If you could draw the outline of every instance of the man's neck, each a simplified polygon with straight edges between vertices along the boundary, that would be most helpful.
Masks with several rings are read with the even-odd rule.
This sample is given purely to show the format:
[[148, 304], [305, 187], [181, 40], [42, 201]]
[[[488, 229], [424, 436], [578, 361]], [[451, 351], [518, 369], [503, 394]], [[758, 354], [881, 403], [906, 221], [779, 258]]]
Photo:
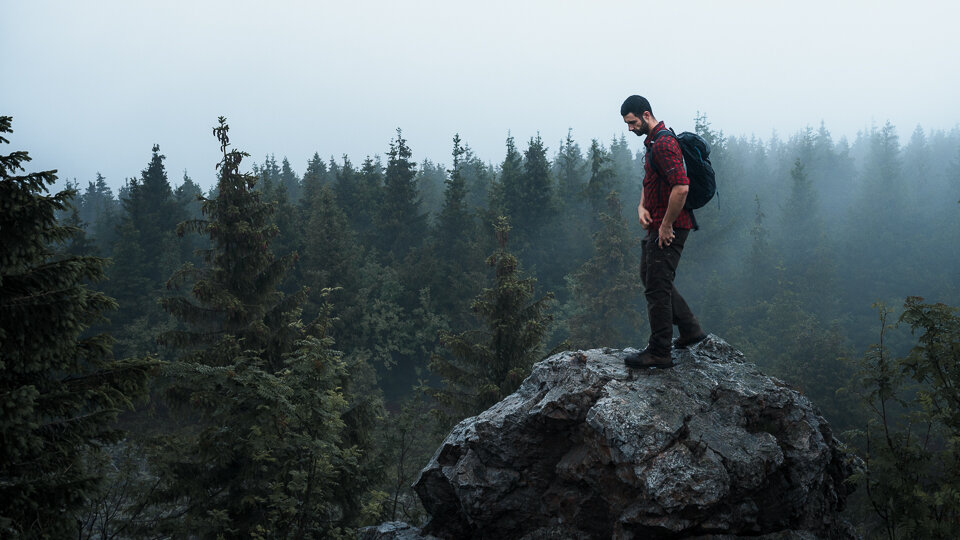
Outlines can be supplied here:
[[654, 131], [659, 124], [659, 121], [655, 118], [651, 116], [649, 121], [647, 125], [648, 128], [645, 141], [649, 140], [654, 134]]

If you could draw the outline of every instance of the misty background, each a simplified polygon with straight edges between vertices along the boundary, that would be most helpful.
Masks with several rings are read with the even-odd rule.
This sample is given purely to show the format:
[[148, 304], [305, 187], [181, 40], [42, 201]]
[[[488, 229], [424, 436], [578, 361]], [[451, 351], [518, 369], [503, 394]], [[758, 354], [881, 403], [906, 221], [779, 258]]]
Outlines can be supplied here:
[[890, 121], [904, 138], [919, 124], [929, 129], [952, 129], [960, 120], [955, 94], [960, 85], [956, 54], [960, 40], [953, 26], [960, 8], [951, 2], [832, 2], [600, 2], [494, 1], [481, 3], [360, 1], [356, 2], [85, 2], [4, 0], [0, 28], [0, 105], [17, 120], [18, 141], [31, 150], [36, 167], [59, 169], [61, 179], [93, 180], [98, 170], [114, 189], [138, 174], [154, 143], [168, 156], [167, 167], [179, 179], [184, 169], [206, 189], [212, 187], [216, 152], [206, 141], [217, 115], [230, 117], [234, 137], [260, 163], [268, 153], [286, 156], [299, 171], [315, 151], [325, 158], [348, 155], [358, 162], [368, 155], [384, 153], [397, 126], [403, 128], [418, 160], [448, 161], [451, 137], [458, 132], [484, 162], [498, 161], [508, 130], [518, 141], [539, 134], [554, 150], [570, 128], [581, 145], [625, 132], [617, 109], [624, 96], [637, 92], [649, 98], [658, 117], [679, 130], [689, 130], [699, 110], [726, 134], [767, 138], [822, 123], [839, 139]]
[[[861, 489], [851, 503], [850, 518], [868, 538], [946, 528], [943, 537], [956, 537], [960, 418], [956, 345], [960, 339], [960, 207], [960, 127], [957, 8], [947, 3], [826, 2], [784, 3], [645, 2], [329, 3], [324, 2], [78, 3], [4, 1], [0, 26], [0, 115], [13, 117], [8, 151], [29, 150], [28, 171], [59, 170], [52, 192], [71, 187], [77, 195], [55, 213], [59, 224], [76, 227], [40, 258], [95, 267], [76, 287], [117, 300], [93, 306], [105, 315], [70, 328], [110, 343], [100, 351], [105, 380], [117, 379], [106, 426], [125, 430], [109, 441], [98, 432], [38, 455], [98, 483], [73, 498], [68, 512], [57, 498], [23, 505], [51, 515], [23, 519], [26, 528], [53, 523], [81, 536], [162, 537], [234, 535], [349, 537], [356, 527], [398, 518], [419, 524], [426, 514], [408, 486], [452, 425], [512, 392], [533, 364], [555, 348], [643, 347], [649, 332], [638, 266], [641, 229], [636, 218], [644, 160], [642, 140], [627, 131], [618, 110], [623, 98], [636, 92], [650, 98], [656, 117], [677, 131], [696, 131], [711, 144], [720, 195], [695, 214], [701, 228], [688, 239], [676, 282], [705, 328], [744, 352], [748, 360], [807, 395], [856, 452], [870, 456], [872, 491], [898, 511], [883, 515]], [[3, 322], [39, 348], [75, 346], [78, 337], [45, 332], [69, 299]], [[946, 384], [904, 375], [934, 357], [950, 370]], [[250, 153], [234, 171], [213, 132], [225, 115], [232, 149]], [[60, 391], [56, 369], [29, 371]], [[878, 399], [891, 401], [890, 415], [877, 419]], [[870, 439], [879, 422], [896, 436]]]

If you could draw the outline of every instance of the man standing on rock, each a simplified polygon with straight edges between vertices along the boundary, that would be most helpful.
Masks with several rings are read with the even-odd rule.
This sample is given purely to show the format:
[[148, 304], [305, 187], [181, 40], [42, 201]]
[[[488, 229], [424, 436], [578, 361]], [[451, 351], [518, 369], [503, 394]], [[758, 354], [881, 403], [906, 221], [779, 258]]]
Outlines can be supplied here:
[[[693, 213], [684, 207], [689, 187], [689, 181], [684, 168], [682, 153], [677, 140], [667, 128], [653, 116], [649, 101], [641, 95], [631, 95], [621, 105], [621, 114], [630, 131], [639, 136], [646, 136], [643, 143], [646, 149], [642, 195], [638, 208], [640, 224], [647, 232], [642, 242], [641, 279], [645, 289], [651, 333], [647, 347], [641, 351], [629, 354], [624, 361], [627, 366], [636, 368], [647, 367], [667, 368], [672, 366], [671, 347], [684, 348], [703, 340], [706, 336], [697, 319], [673, 283], [684, 244], [691, 229], [697, 228]], [[672, 344], [673, 324], [678, 326], [680, 336]]]

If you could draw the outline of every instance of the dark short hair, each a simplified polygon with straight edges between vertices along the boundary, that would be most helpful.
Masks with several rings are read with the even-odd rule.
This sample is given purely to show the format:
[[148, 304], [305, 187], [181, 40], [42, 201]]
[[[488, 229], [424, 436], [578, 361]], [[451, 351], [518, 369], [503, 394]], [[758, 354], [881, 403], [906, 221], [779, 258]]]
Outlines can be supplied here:
[[653, 115], [649, 101], [644, 97], [637, 95], [631, 95], [625, 100], [621, 106], [621, 116], [625, 116], [629, 113], [633, 113], [636, 117], [642, 117], [643, 111], [649, 111]]

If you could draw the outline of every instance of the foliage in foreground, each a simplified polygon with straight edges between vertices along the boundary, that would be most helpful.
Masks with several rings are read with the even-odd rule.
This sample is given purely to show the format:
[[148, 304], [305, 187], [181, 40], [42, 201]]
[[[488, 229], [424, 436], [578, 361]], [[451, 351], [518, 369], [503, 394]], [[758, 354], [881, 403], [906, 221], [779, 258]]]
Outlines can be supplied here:
[[514, 391], [529, 373], [532, 365], [543, 357], [544, 340], [552, 317], [547, 311], [554, 297], [550, 292], [538, 299], [533, 299], [535, 279], [524, 276], [519, 269], [518, 261], [506, 248], [510, 228], [505, 217], [501, 217], [495, 226], [499, 247], [487, 260], [487, 264], [495, 268], [495, 286], [483, 290], [473, 302], [472, 309], [484, 327], [459, 334], [442, 331], [440, 335], [441, 341], [451, 354], [445, 356], [434, 355], [429, 368], [443, 378], [444, 387], [432, 393], [446, 414], [456, 419], [479, 413]]
[[858, 387], [864, 391], [861, 396], [872, 414], [864, 430], [852, 433], [867, 466], [853, 479], [864, 485], [868, 505], [873, 512], [872, 534], [892, 538], [957, 538], [960, 534], [960, 319], [957, 308], [938, 303], [926, 305], [920, 297], [909, 297], [897, 324], [907, 325], [917, 338], [916, 344], [905, 357], [893, 359], [884, 341], [891, 326], [886, 323], [890, 310], [879, 304], [881, 328], [880, 342], [870, 348], [860, 363]]
[[158, 519], [142, 524], [143, 529], [178, 536], [268, 538], [324, 538], [340, 536], [361, 517], [371, 471], [361, 444], [366, 438], [356, 431], [371, 422], [366, 416], [377, 414], [377, 400], [352, 400], [362, 374], [363, 365], [346, 363], [326, 334], [329, 306], [324, 306], [316, 323], [304, 327], [298, 318], [306, 290], [285, 297], [278, 288], [296, 255], [274, 259], [269, 244], [277, 230], [270, 220], [270, 207], [253, 188], [256, 178], [238, 172], [244, 153], [229, 150], [228, 128], [223, 118], [215, 131], [223, 152], [217, 198], [204, 201], [203, 212], [207, 219], [184, 224], [179, 231], [192, 228], [208, 235], [211, 243], [203, 268], [186, 267], [170, 281], [173, 285], [192, 280], [192, 297], [164, 298], [163, 305], [185, 328], [165, 333], [159, 339], [180, 351], [180, 358], [166, 367], [169, 401], [184, 420], [182, 430], [156, 438], [153, 450], [153, 471], [162, 482], [149, 501], [161, 512]]
[[[122, 433], [114, 426], [118, 413], [145, 392], [151, 360], [145, 359], [113, 360], [111, 338], [103, 334], [88, 335], [87, 329], [117, 305], [111, 298], [90, 289], [86, 284], [104, 277], [105, 260], [88, 256], [56, 256], [52, 247], [68, 242], [80, 230], [57, 224], [56, 213], [65, 209], [74, 192], [67, 190], [52, 196], [44, 194], [56, 178], [55, 170], [18, 175], [30, 159], [25, 151], [0, 156], [0, 362], [0, 512], [0, 537], [61, 538], [76, 535], [78, 514], [87, 500], [99, 492], [101, 476], [89, 463], [100, 455], [102, 445], [118, 440]], [[11, 117], [0, 117], [0, 134], [11, 133]], [[0, 144], [10, 143], [0, 135]]]

